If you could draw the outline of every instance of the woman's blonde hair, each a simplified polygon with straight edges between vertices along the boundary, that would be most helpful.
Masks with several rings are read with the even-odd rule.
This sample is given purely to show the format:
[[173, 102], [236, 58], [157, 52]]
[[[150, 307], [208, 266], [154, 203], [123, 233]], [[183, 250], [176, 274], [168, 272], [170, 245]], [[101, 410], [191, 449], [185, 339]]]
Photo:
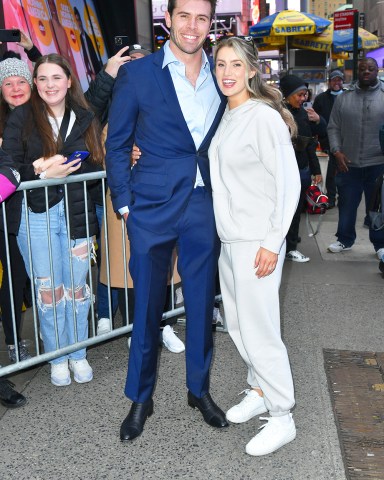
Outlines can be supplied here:
[[290, 131], [291, 137], [297, 136], [297, 125], [292, 115], [285, 106], [281, 92], [276, 88], [269, 85], [262, 79], [258, 59], [258, 51], [251, 36], [249, 39], [243, 39], [236, 37], [231, 37], [221, 40], [217, 46], [214, 57], [216, 62], [218, 53], [222, 48], [227, 47], [233, 48], [237, 56], [244, 64], [246, 68], [246, 75], [248, 78], [251, 71], [255, 71], [256, 74], [246, 82], [246, 87], [250, 95], [250, 97], [264, 102], [277, 111], [278, 111], [284, 121], [287, 125]]

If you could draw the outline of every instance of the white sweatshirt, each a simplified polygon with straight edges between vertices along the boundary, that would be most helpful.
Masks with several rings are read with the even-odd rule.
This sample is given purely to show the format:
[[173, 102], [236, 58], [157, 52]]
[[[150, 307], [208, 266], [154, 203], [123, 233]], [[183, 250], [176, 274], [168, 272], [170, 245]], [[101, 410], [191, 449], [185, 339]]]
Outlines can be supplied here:
[[209, 153], [211, 178], [213, 193], [214, 210], [218, 234], [222, 242], [260, 241], [263, 247], [278, 254], [284, 242], [298, 203], [301, 185], [297, 164], [288, 128], [278, 112], [263, 102], [251, 99], [231, 110], [227, 107], [217, 131], [211, 142]]

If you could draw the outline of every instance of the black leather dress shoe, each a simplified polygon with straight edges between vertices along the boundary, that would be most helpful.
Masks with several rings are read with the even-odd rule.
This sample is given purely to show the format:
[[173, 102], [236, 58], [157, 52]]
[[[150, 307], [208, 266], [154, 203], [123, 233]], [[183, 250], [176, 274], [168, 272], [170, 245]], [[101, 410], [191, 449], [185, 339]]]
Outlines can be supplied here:
[[228, 427], [228, 424], [224, 412], [217, 406], [211, 397], [209, 393], [205, 394], [203, 397], [199, 398], [195, 396], [188, 390], [188, 405], [193, 408], [198, 408], [202, 414], [204, 419], [206, 423], [213, 427], [218, 428]]
[[120, 437], [121, 441], [130, 441], [136, 438], [142, 433], [145, 422], [148, 417], [152, 415], [153, 411], [153, 400], [149, 399], [147, 402], [141, 403], [133, 402], [130, 411], [128, 415], [123, 422], [120, 429]]
[[22, 406], [26, 404], [27, 400], [23, 395], [14, 390], [14, 384], [6, 379], [0, 378], [0, 403], [7, 408], [17, 408]]

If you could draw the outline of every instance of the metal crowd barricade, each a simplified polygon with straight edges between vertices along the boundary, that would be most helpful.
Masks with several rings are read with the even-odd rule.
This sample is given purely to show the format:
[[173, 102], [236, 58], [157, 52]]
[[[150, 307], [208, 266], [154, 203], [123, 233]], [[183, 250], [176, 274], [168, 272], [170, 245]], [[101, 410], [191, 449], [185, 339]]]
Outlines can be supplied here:
[[[59, 349], [55, 295], [52, 248], [49, 234], [50, 230], [48, 198], [48, 187], [64, 185], [64, 197], [68, 238], [68, 251], [70, 264], [72, 293], [74, 292], [73, 273], [70, 243], [71, 235], [69, 224], [68, 193], [68, 184], [82, 182], [85, 200], [85, 208], [87, 237], [89, 237], [88, 209], [86, 192], [88, 183], [97, 180], [101, 181], [103, 197], [103, 217], [105, 248], [106, 271], [108, 287], [108, 296], [109, 318], [113, 318], [111, 294], [108, 231], [106, 204], [105, 200], [106, 196], [106, 174], [105, 171], [66, 177], [65, 179], [36, 180], [21, 183], [18, 190], [23, 192], [26, 220], [30, 272], [27, 272], [30, 278], [34, 279], [32, 267], [33, 263], [31, 248], [31, 236], [29, 227], [27, 191], [44, 187], [45, 195], [48, 245], [49, 249], [48, 255], [50, 264], [51, 282], [56, 340], [56, 351], [42, 353], [39, 338], [39, 321], [36, 302], [34, 281], [31, 281], [35, 354], [29, 359], [20, 361], [19, 356], [15, 315], [11, 269], [11, 262], [8, 239], [7, 218], [5, 203], [0, 204], [0, 208], [3, 218], [5, 238], [7, 264], [3, 274], [7, 273], [10, 287], [10, 297], [15, 346], [17, 362], [0, 368], [0, 377], [18, 371], [22, 370], [87, 347], [130, 333], [133, 325], [129, 324], [128, 301], [128, 264], [126, 256], [126, 245], [125, 224], [123, 218], [121, 222], [122, 244], [124, 269], [125, 311], [126, 324], [101, 335], [96, 335], [96, 325], [94, 283], [97, 284], [97, 277], [92, 269], [92, 257], [90, 248], [88, 243], [88, 278], [91, 300], [88, 318], [89, 324], [89, 338]], [[175, 307], [174, 283], [172, 278], [171, 285], [171, 309], [163, 314], [163, 320], [185, 313], [185, 306]], [[76, 322], [76, 309], [73, 308], [73, 318], [75, 335], [77, 339]], [[223, 327], [217, 327], [217, 331], [227, 331], [225, 321]], [[222, 296], [218, 295], [215, 300], [220, 301]], [[74, 294], [71, 301], [75, 303]], [[183, 319], [178, 323], [184, 323]]]

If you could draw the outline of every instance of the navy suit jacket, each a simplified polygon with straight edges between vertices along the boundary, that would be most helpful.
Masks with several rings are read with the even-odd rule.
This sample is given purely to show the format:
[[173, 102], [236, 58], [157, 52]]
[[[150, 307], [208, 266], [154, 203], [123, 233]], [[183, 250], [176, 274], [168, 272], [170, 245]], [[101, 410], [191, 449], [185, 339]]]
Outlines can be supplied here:
[[[162, 48], [160, 51], [141, 59], [121, 66], [115, 83], [109, 117], [106, 163], [108, 183], [115, 211], [124, 206], [128, 206], [134, 223], [153, 232], [163, 233], [176, 223], [183, 211], [194, 188], [198, 163], [206, 189], [211, 189], [208, 158], [208, 148], [225, 109], [226, 101], [215, 83], [222, 100], [210, 130], [197, 151], [195, 145], [182, 113], [168, 67], [162, 68], [164, 53]], [[142, 155], [136, 166], [130, 168], [130, 155], [134, 142], [141, 149]]]

